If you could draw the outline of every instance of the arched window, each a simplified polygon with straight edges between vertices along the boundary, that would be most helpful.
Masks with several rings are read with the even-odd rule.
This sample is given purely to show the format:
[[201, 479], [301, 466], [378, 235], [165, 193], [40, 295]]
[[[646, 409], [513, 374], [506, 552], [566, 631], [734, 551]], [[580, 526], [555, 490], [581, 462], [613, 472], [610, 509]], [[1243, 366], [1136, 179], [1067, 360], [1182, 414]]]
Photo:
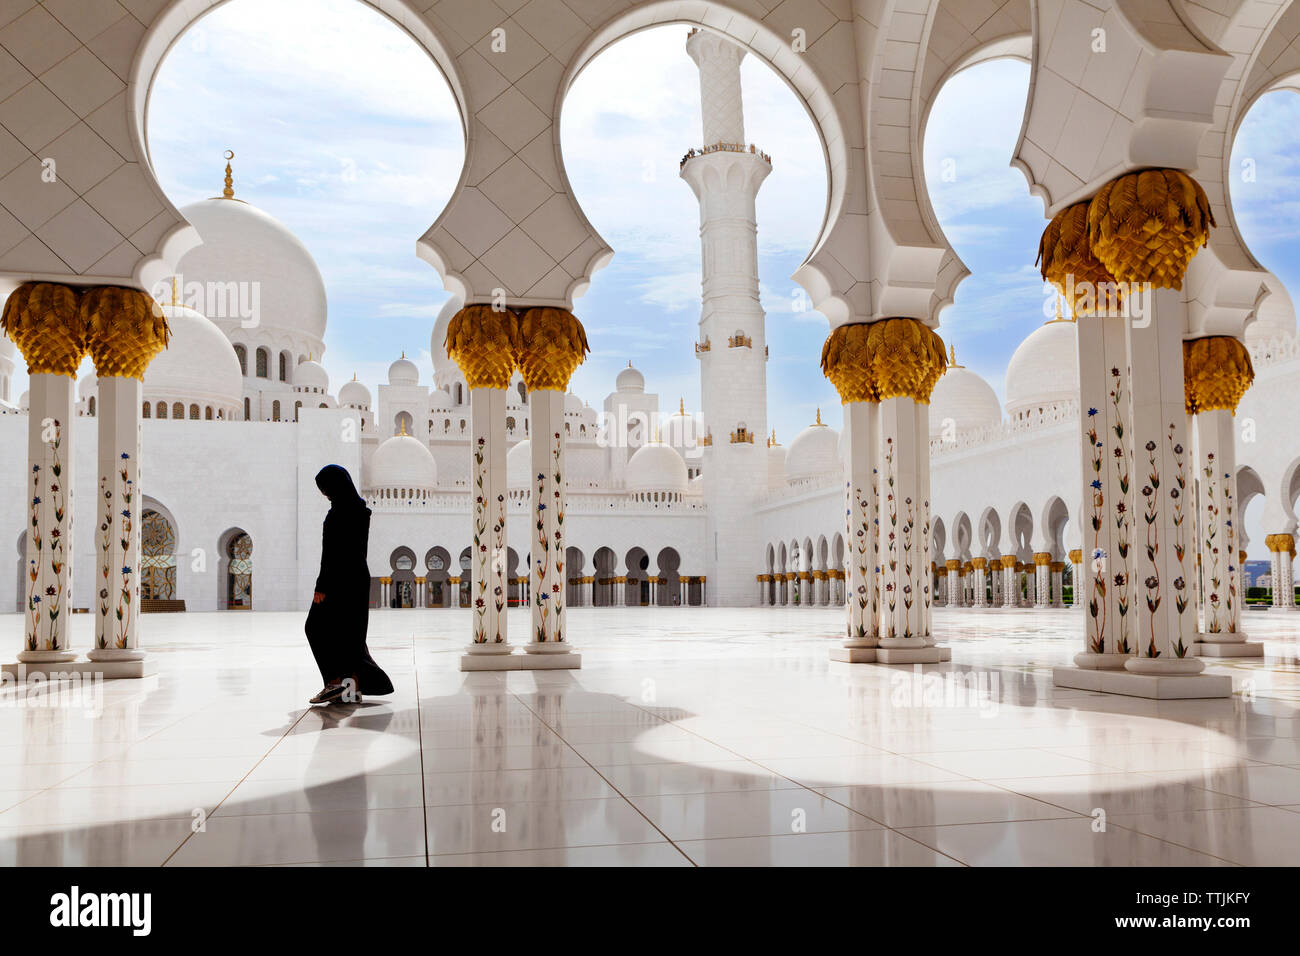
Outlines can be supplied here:
[[521, 380], [518, 384], [517, 389], [521, 403], [526, 402], [527, 398], [526, 386]]
[[413, 433], [413, 420], [411, 415], [405, 411], [399, 411], [394, 419], [394, 433], [410, 435]]
[[272, 406], [272, 419], [279, 422], [280, 418], [281, 405], [279, 400], [274, 400]]
[[295, 414], [294, 421], [296, 422], [300, 420], [300, 410], [302, 406], [302, 402], [298, 400], [295, 404]]
[[156, 417], [159, 419], [167, 419], [167, 404], [161, 401], [157, 403], [156, 412]]
[[288, 353], [281, 352], [279, 356], [279, 380], [284, 383], [288, 380], [287, 376], [288, 366]]
[[214, 416], [213, 413], [213, 409], [210, 405], [205, 408], [205, 420], [213, 420]]
[[151, 406], [148, 402], [144, 402], [142, 406], [142, 418], [148, 419], [151, 418]]
[[247, 350], [245, 346], [241, 344], [235, 344], [234, 349], [238, 359], [242, 375], [247, 376], [248, 372], [247, 361]]
[[251, 420], [251, 407], [249, 397], [244, 397], [244, 420]]
[[88, 400], [88, 411], [90, 416], [95, 416], [96, 412], [96, 396], [90, 396]]
[[455, 387], [455, 401], [458, 406], [463, 403], [462, 385], [458, 383]]
[[514, 431], [516, 427], [516, 419], [512, 416], [508, 416], [506, 420], [506, 426], [508, 431]]
[[192, 420], [200, 420], [200, 407], [196, 404], [191, 404], [189, 408], [189, 418]]
[[256, 354], [256, 375], [260, 378], [268, 378], [269, 353], [267, 349], [263, 347], [258, 347]]
[[179, 402], [175, 402], [172, 406], [172, 419], [185, 419], [185, 409], [183, 403]]

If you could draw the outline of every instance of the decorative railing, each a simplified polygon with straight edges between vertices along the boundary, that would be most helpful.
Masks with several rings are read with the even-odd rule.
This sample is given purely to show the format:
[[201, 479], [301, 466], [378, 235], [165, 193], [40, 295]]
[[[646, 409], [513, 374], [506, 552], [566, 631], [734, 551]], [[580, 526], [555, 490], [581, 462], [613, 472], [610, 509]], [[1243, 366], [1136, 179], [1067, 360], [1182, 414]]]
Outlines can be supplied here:
[[1290, 333], [1281, 333], [1271, 338], [1247, 347], [1253, 366], [1257, 369], [1279, 365], [1300, 359], [1300, 337]]
[[754, 144], [732, 143], [725, 143], [721, 142], [697, 148], [691, 148], [682, 158], [679, 165], [679, 169], [684, 167], [690, 160], [697, 157], [719, 152], [742, 153], [749, 153], [757, 156], [771, 167], [772, 161], [770, 155], [758, 149]]
[[701, 353], [711, 351], [711, 340], [707, 339], [703, 343], [695, 342], [695, 351], [697, 355]]
[[728, 348], [738, 348], [743, 347], [748, 348], [752, 348], [752, 337], [742, 335], [728, 336]]

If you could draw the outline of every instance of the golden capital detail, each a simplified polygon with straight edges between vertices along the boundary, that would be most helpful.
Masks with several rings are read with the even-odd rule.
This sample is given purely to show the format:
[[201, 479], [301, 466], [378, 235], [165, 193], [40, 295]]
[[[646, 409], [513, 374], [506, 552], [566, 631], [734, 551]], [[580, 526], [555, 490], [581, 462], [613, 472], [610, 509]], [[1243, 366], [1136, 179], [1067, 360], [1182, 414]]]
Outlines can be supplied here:
[[1014, 555], [1003, 555], [1000, 559], [1001, 566], [1005, 569], [1010, 568], [1015, 568], [1018, 563]]
[[166, 348], [170, 337], [170, 329], [162, 309], [152, 297], [141, 291], [122, 287], [95, 287], [85, 291], [80, 298], [80, 311], [86, 332], [86, 347], [92, 357], [99, 377], [122, 377], [142, 380], [151, 361]]
[[584, 360], [589, 348], [583, 326], [575, 316], [564, 310], [547, 307], [537, 307], [524, 310], [519, 317], [519, 332], [516, 360], [528, 390], [565, 390], [574, 371]]
[[1088, 224], [1089, 203], [1085, 201], [1070, 206], [1057, 213], [1051, 220], [1041, 236], [1037, 260], [1044, 280], [1049, 282], [1068, 300], [1067, 304], [1075, 316], [1095, 314], [1098, 299], [1094, 290], [1103, 285], [1108, 288], [1114, 285], [1114, 277], [1094, 256], [1090, 246]]
[[1239, 402], [1254, 380], [1254, 372], [1248, 349], [1232, 336], [1211, 336], [1183, 342], [1185, 403], [1188, 414], [1214, 410], [1227, 410], [1234, 413]]
[[1052, 561], [1051, 554], [1048, 552], [1038, 552], [1033, 555], [1034, 566], [1049, 566]]
[[79, 293], [75, 288], [57, 283], [25, 282], [18, 286], [6, 300], [0, 326], [22, 354], [27, 364], [29, 374], [57, 374], [74, 377], [85, 351], [85, 326], [79, 310]]
[[56, 283], [27, 282], [19, 286], [7, 299], [0, 325], [21, 351], [32, 374], [60, 374], [73, 377], [85, 353], [91, 353], [98, 376], [142, 379], [151, 360], [168, 345], [170, 330], [161, 306], [148, 293], [127, 287], [105, 286], [78, 288]]
[[1082, 549], [1074, 549], [1070, 551], [1068, 556], [1071, 564], [1082, 564]]
[[946, 370], [948, 363], [943, 340], [919, 320], [911, 318], [888, 318], [873, 322], [842, 326], [832, 331], [823, 346], [821, 364], [823, 372], [836, 388], [843, 403], [858, 401], [880, 401], [895, 397], [908, 397], [921, 404], [928, 404], [934, 386]]
[[1093, 255], [1119, 282], [1149, 282], [1156, 288], [1180, 289], [1190, 260], [1208, 241], [1210, 228], [1216, 225], [1205, 190], [1190, 175], [1176, 169], [1150, 169], [1123, 175], [1103, 186], [1088, 204], [1089, 245]]
[[1293, 535], [1288, 533], [1268, 534], [1265, 539], [1266, 545], [1271, 552], [1286, 552], [1294, 556], [1296, 552], [1295, 540]]
[[519, 318], [509, 309], [498, 310], [487, 304], [471, 304], [458, 311], [449, 322], [444, 345], [449, 356], [459, 367], [470, 389], [482, 387], [504, 389], [508, 387], [516, 365], [516, 358], [519, 341]]
[[949, 571], [959, 571], [961, 567], [961, 561], [957, 559], [949, 559], [945, 561], [945, 569]]
[[975, 557], [977, 558], [972, 558], [971, 563], [974, 569], [981, 570], [985, 570], [988, 565], [988, 559], [984, 557]]

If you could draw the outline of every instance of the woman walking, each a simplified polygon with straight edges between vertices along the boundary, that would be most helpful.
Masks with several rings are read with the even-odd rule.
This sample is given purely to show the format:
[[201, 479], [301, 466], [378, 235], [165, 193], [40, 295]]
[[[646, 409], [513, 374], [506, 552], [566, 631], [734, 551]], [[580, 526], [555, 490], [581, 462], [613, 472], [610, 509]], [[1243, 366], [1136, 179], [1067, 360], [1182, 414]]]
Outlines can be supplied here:
[[323, 544], [320, 570], [305, 627], [306, 634], [325, 686], [311, 700], [311, 704], [362, 701], [362, 694], [385, 695], [393, 692], [391, 680], [370, 656], [366, 643], [371, 578], [366, 560], [371, 512], [356, 490], [349, 474], [342, 466], [331, 464], [320, 470], [315, 479], [318, 488], [332, 503], [323, 525]]

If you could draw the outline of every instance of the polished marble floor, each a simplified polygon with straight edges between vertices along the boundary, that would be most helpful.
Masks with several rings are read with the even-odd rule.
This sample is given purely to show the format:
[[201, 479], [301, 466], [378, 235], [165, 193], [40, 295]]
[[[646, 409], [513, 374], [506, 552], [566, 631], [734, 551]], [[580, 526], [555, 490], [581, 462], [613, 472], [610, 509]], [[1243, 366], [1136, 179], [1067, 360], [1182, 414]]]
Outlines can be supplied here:
[[[314, 709], [304, 703], [319, 685], [295, 613], [162, 614], [147, 619], [144, 635], [161, 671], [152, 678], [75, 689], [0, 687], [0, 864], [6, 865], [940, 865], [1208, 865], [1295, 864], [1300, 852], [1300, 613], [1254, 612], [1246, 618], [1252, 637], [1266, 642], [1266, 659], [1214, 665], [1235, 680], [1232, 700], [1160, 702], [1053, 689], [1049, 671], [1078, 651], [1079, 611], [937, 611], [935, 628], [953, 647], [953, 663], [917, 669], [828, 662], [843, 617], [837, 609], [575, 609], [568, 630], [584, 657], [581, 671], [460, 674], [456, 667], [470, 624], [463, 611], [372, 612], [370, 649], [398, 685], [392, 698]], [[21, 640], [21, 617], [0, 615], [0, 656], [12, 661]], [[89, 645], [91, 619], [77, 617], [77, 640]], [[526, 617], [513, 615], [512, 639], [525, 639]]]

